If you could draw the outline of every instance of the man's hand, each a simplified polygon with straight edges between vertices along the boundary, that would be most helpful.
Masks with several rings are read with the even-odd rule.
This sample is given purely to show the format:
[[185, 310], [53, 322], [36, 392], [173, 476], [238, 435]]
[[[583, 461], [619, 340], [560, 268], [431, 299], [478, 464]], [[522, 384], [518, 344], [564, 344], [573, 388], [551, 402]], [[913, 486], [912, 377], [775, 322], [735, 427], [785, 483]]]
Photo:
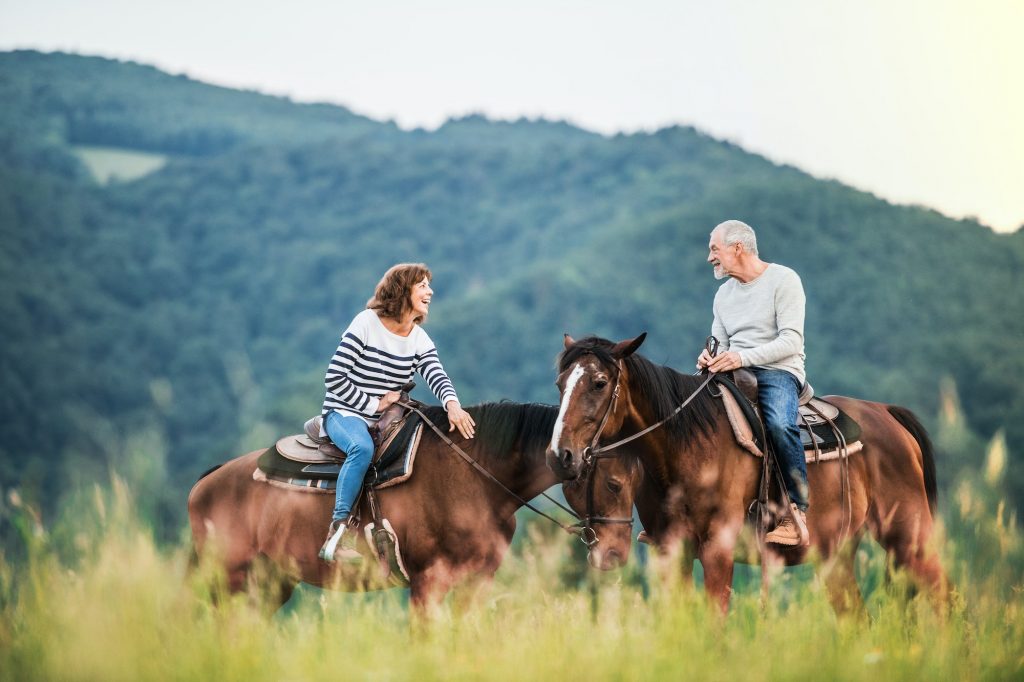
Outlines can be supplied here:
[[696, 366], [698, 370], [702, 370], [709, 365], [712, 361], [712, 357], [709, 352], [707, 348], [704, 348], [701, 353], [697, 360], [697, 364]]
[[742, 367], [742, 361], [739, 352], [728, 351], [719, 354], [706, 365], [710, 371], [718, 373], [731, 371]]
[[450, 432], [457, 428], [463, 437], [467, 439], [473, 438], [475, 433], [475, 423], [472, 418], [456, 401], [452, 400], [446, 404], [446, 408], [450, 425]]

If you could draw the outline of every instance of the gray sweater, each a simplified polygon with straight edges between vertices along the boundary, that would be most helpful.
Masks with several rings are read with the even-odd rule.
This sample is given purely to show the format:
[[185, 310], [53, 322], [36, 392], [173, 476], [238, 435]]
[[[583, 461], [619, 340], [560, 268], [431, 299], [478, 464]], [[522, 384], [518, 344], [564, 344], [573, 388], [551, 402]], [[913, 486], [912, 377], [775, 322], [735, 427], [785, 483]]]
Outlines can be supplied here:
[[767, 269], [757, 278], [745, 284], [731, 278], [720, 287], [714, 299], [712, 333], [722, 344], [720, 351], [730, 350], [739, 352], [743, 365], [784, 370], [794, 374], [802, 383], [806, 381], [804, 365], [804, 334], [805, 296], [800, 278], [792, 269], [776, 264], [769, 264]]

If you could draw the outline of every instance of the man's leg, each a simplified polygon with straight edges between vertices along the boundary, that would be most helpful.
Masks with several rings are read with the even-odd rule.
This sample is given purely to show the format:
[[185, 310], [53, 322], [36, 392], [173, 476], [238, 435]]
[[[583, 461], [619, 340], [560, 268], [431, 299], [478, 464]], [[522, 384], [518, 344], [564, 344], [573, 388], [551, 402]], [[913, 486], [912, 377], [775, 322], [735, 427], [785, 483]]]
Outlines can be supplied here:
[[[801, 513], [808, 509], [808, 493], [806, 463], [799, 433], [798, 418], [800, 383], [794, 375], [782, 370], [772, 370], [756, 369], [759, 402], [768, 437], [778, 460], [784, 485], [791, 501]], [[789, 538], [791, 530], [799, 536], [799, 543], [806, 541], [806, 530], [803, 526], [803, 518], [788, 520], [795, 525], [790, 528], [781, 526], [770, 534], [774, 537]]]

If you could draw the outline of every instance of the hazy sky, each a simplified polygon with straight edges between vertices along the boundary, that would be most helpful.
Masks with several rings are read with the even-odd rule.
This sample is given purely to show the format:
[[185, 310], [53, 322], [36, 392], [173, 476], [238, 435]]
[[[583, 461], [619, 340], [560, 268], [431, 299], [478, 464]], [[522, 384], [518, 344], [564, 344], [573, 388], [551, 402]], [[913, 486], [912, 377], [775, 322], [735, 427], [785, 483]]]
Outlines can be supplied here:
[[0, 49], [29, 48], [72, 51], [135, 60], [211, 82], [310, 100], [337, 102], [374, 118], [396, 120], [402, 127], [435, 127], [449, 117], [479, 111], [496, 118], [543, 117], [563, 119], [599, 132], [649, 130], [676, 123], [688, 124], [822, 177], [832, 177], [894, 201], [926, 204], [953, 216], [973, 215], [999, 231], [1024, 225], [1024, 0], [824, 2], [820, 0], [760, 2], [606, 2], [518, 0], [514, 2], [389, 2], [216, 0], [161, 2], [141, 0], [0, 0]]

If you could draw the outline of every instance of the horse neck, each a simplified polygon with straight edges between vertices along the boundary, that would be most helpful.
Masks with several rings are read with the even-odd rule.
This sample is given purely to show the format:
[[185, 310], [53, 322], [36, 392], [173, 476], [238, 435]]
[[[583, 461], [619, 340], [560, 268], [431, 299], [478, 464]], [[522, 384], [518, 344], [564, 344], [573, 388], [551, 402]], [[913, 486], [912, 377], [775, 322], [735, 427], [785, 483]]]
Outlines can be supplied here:
[[539, 443], [524, 447], [518, 445], [509, 453], [506, 459], [507, 482], [504, 484], [517, 495], [526, 500], [533, 498], [549, 488], [559, 483], [559, 480], [547, 465], [545, 457], [547, 443]]
[[[674, 483], [675, 473], [685, 461], [707, 456], [717, 449], [716, 442], [717, 438], [708, 439], [700, 434], [684, 442], [672, 437], [671, 432], [666, 428], [667, 424], [662, 424], [651, 432], [627, 445], [631, 453], [639, 457], [647, 473], [659, 487], [666, 489]], [[650, 401], [632, 378], [628, 380], [628, 399], [625, 406], [627, 413], [619, 433], [615, 438], [620, 439], [639, 432], [661, 421], [665, 416], [659, 417]]]

